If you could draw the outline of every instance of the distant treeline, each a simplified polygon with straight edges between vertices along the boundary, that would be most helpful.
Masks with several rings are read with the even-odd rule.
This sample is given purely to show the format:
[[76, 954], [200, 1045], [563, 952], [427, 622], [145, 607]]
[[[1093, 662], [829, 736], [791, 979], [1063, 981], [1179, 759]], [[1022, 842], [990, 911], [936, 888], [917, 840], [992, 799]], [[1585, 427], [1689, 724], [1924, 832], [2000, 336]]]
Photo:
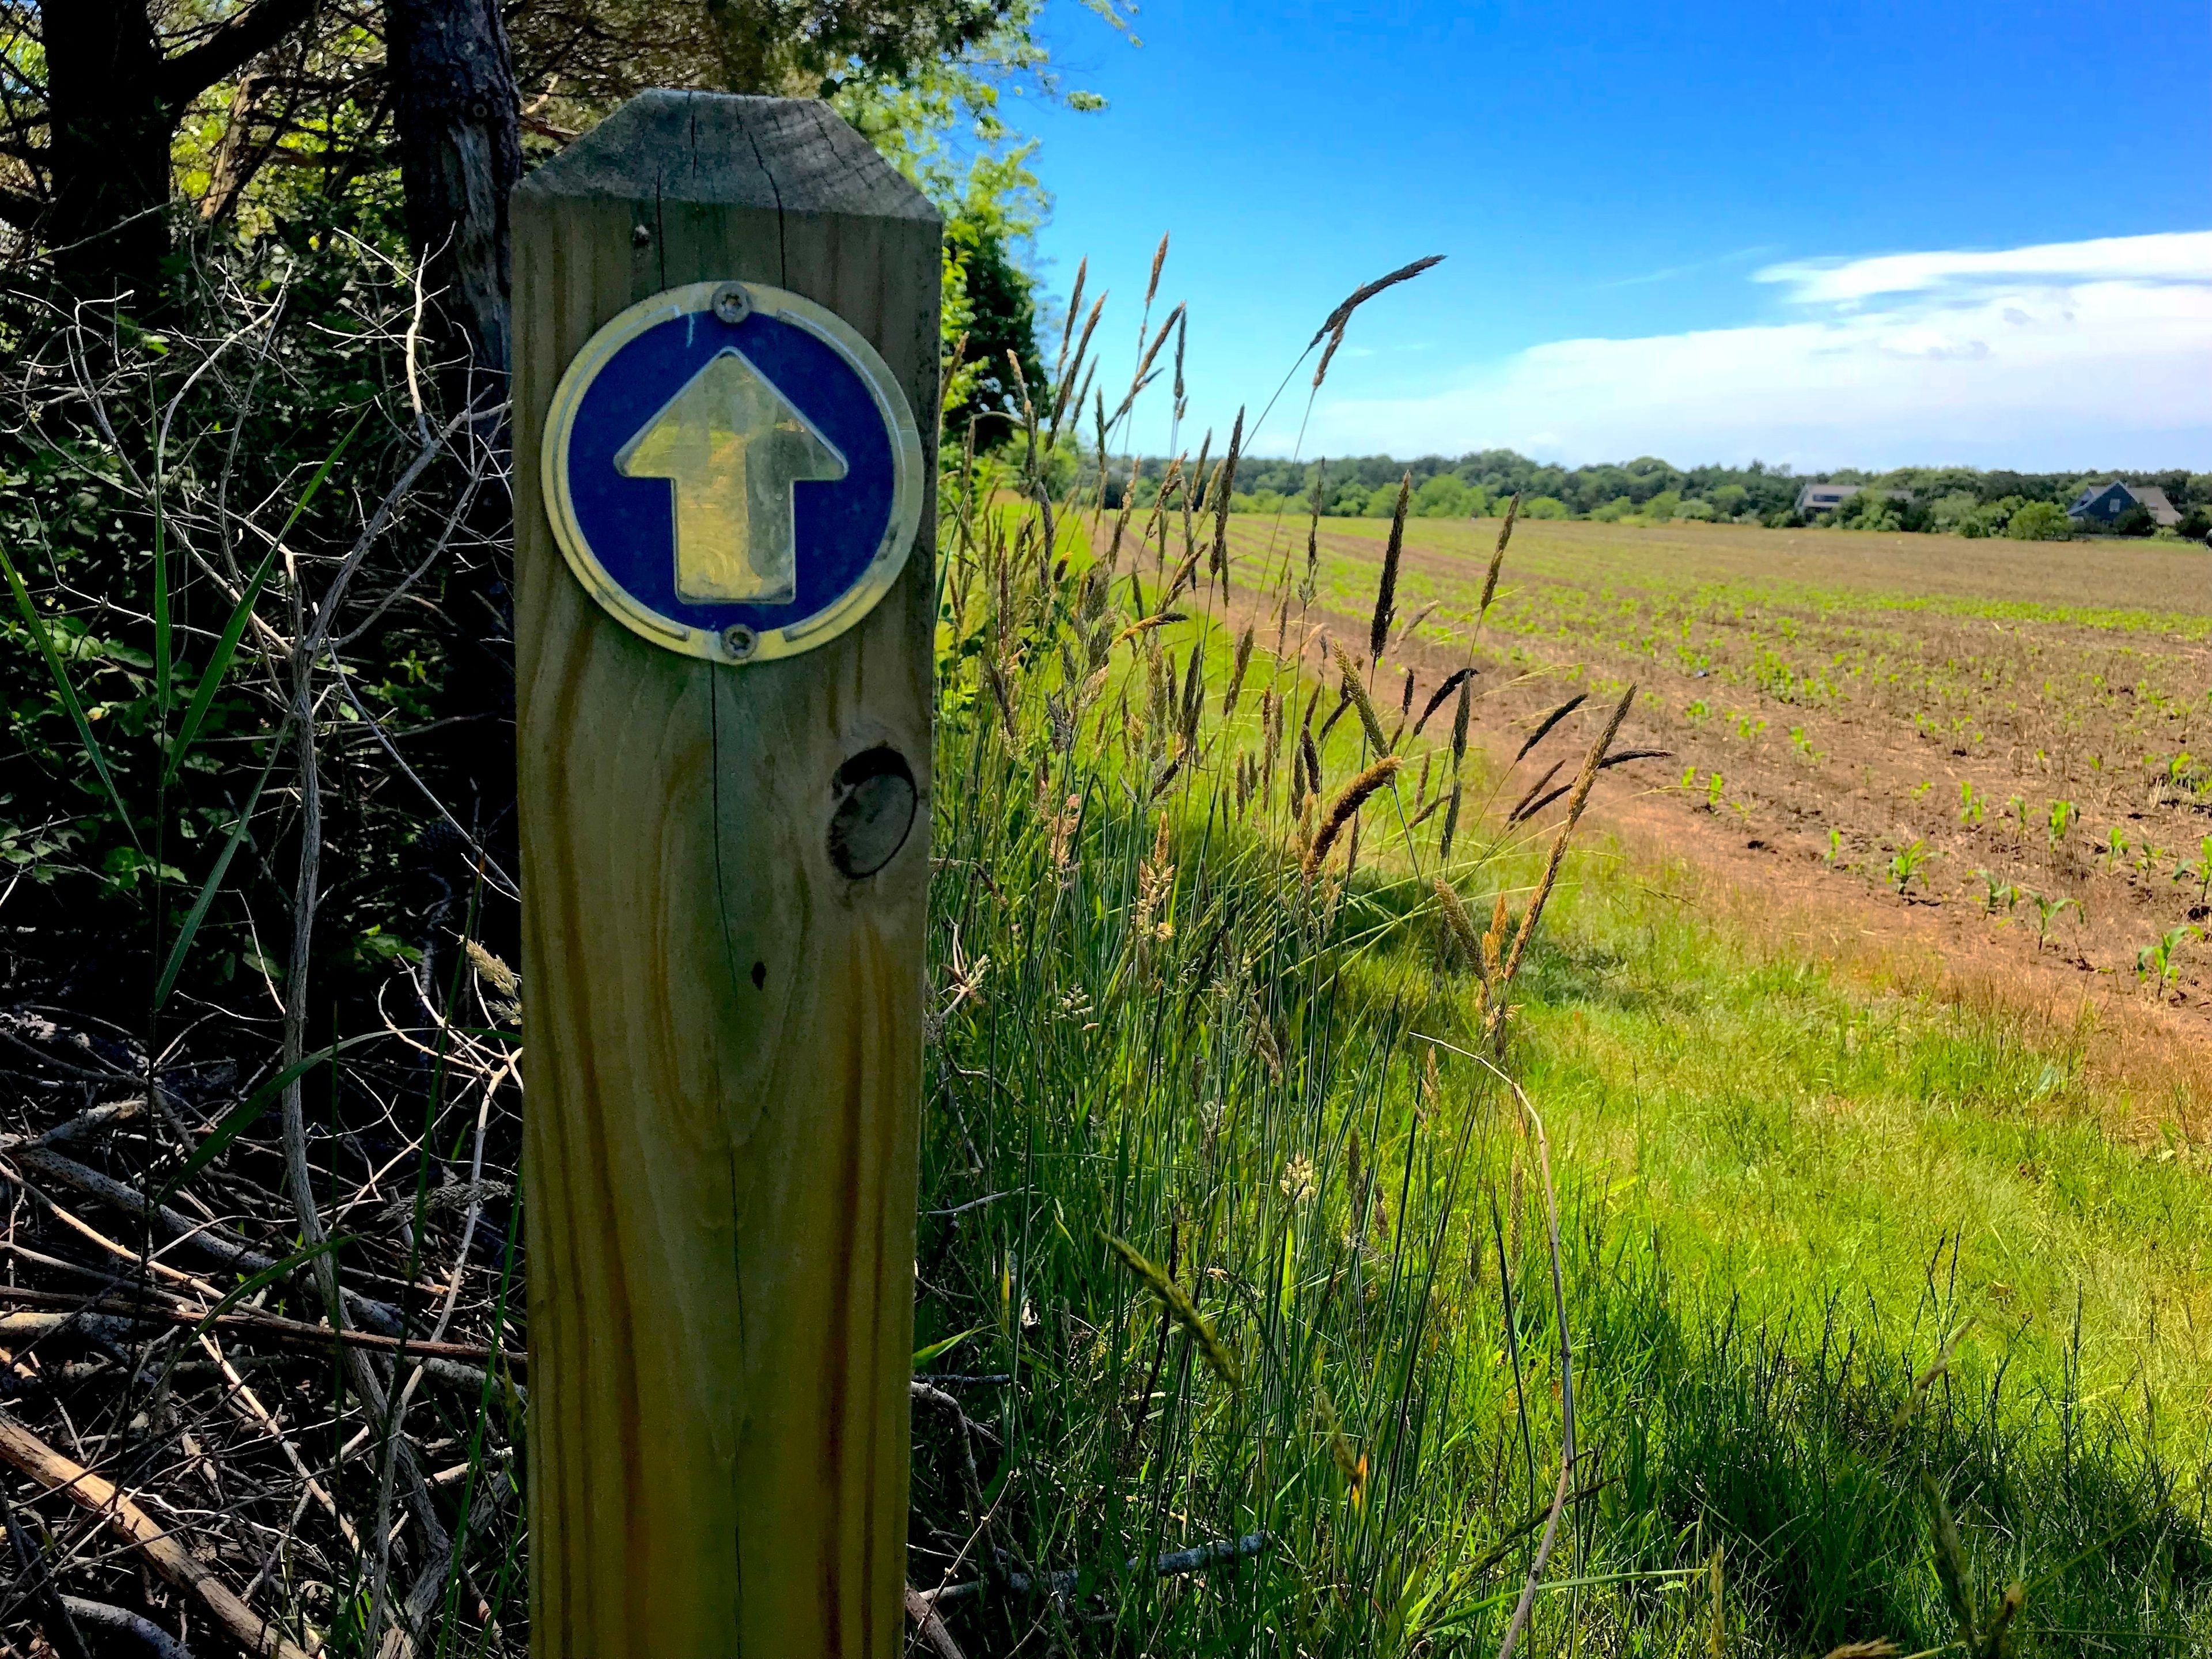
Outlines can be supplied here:
[[[1859, 528], [1944, 532], [1972, 535], [2065, 533], [2063, 511], [2087, 486], [2113, 481], [2158, 485], [2185, 518], [2176, 534], [2203, 536], [2212, 525], [2212, 472], [2112, 471], [2031, 473], [1962, 468], [1903, 468], [1880, 473], [1848, 469], [1801, 476], [1787, 465], [1676, 467], [1655, 457], [1568, 469], [1543, 464], [1503, 448], [1451, 458], [1432, 455], [1407, 461], [1382, 455], [1301, 462], [1253, 458], [1240, 459], [1231, 500], [1238, 512], [1307, 511], [1318, 480], [1325, 516], [1389, 517], [1402, 480], [1411, 476], [1410, 514], [1428, 517], [1496, 517], [1517, 492], [1524, 517], [1646, 523], [1692, 520], [1758, 523], [1777, 527], [1808, 522], [1796, 510], [1802, 486], [1815, 481], [1865, 486], [1833, 513], [1814, 516], [1812, 522]], [[1169, 464], [1152, 459], [1138, 470], [1137, 500], [1147, 507], [1155, 500]], [[1118, 506], [1123, 484], [1121, 477], [1109, 483], [1109, 500]]]

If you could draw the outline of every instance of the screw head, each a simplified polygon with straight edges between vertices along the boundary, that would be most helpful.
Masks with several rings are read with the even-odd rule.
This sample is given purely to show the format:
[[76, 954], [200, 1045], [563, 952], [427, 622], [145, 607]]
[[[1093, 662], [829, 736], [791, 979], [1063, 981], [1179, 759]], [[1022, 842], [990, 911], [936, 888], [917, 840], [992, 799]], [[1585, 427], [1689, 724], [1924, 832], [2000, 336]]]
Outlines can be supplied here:
[[653, 233], [650, 228], [641, 222], [634, 226], [632, 234], [634, 246], [641, 248], [650, 245], [653, 240]]
[[753, 307], [750, 295], [743, 283], [732, 282], [720, 285], [712, 297], [711, 308], [714, 315], [724, 323], [733, 325], [744, 322], [751, 313]]
[[758, 636], [754, 629], [743, 624], [732, 624], [721, 631], [720, 642], [725, 653], [733, 660], [743, 661], [750, 659], [758, 648]]

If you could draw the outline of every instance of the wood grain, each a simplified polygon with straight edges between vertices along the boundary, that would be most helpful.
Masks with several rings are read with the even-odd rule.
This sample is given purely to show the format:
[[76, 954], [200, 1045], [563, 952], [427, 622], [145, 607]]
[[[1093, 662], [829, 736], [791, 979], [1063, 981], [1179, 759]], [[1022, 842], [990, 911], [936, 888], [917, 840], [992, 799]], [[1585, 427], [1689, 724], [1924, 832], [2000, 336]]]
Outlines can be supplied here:
[[[653, 92], [635, 100], [515, 191], [517, 623], [528, 1084], [525, 1164], [532, 1395], [530, 1426], [533, 1645], [540, 1659], [775, 1659], [896, 1654], [902, 1637], [929, 781], [933, 500], [903, 575], [868, 617], [830, 643], [792, 659], [731, 668], [657, 649], [599, 611], [564, 567], [539, 497], [538, 442], [556, 380], [592, 331], [627, 305], [678, 283], [736, 278], [780, 285], [836, 310], [876, 345], [922, 418], [933, 479], [940, 222], [927, 203], [825, 106], [803, 101]], [[915, 830], [880, 872], [853, 881], [833, 867], [826, 845], [841, 764], [881, 744], [904, 757], [921, 796]]]

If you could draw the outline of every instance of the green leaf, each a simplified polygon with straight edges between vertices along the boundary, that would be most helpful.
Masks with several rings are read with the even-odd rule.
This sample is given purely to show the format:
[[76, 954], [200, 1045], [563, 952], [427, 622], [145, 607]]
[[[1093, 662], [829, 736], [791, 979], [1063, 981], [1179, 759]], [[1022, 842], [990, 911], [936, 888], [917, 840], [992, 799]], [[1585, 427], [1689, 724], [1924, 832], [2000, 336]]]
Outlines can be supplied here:
[[8, 556], [4, 548], [0, 548], [0, 574], [3, 572], [18, 608], [40, 648], [63, 701], [75, 723], [82, 744], [134, 848], [140, 846], [138, 836], [81, 703], [56, 651], [52, 637], [13, 562]]
[[220, 1318], [234, 1306], [264, 1286], [287, 1277], [300, 1266], [355, 1241], [349, 1236], [326, 1238], [324, 1242], [304, 1249], [249, 1277], [222, 1297], [206, 1316], [193, 1328], [190, 1340], [196, 1340], [213, 1329]]
[[927, 1346], [915, 1352], [912, 1357], [911, 1369], [917, 1370], [983, 1331], [987, 1327], [978, 1326], [969, 1330]]
[[289, 1276], [297, 1267], [354, 1241], [350, 1236], [325, 1239], [324, 1243], [308, 1247], [257, 1273], [223, 1295], [183, 1340], [172, 1346], [156, 1394], [164, 1391], [170, 1373], [186, 1346], [212, 1331], [222, 1316], [239, 1303], [266, 1285]]
[[283, 1068], [222, 1118], [210, 1134], [162, 1185], [155, 1197], [155, 1205], [164, 1204], [185, 1183], [224, 1151], [237, 1137], [260, 1118], [283, 1091], [298, 1079], [344, 1051], [371, 1040], [381, 1033], [362, 1033], [307, 1055]]
[[260, 796], [272, 772], [282, 742], [282, 733], [271, 744], [269, 760], [252, 791], [179, 930], [163, 969], [154, 995], [154, 1008], [157, 1013], [167, 1000], [191, 946], [250, 823]]

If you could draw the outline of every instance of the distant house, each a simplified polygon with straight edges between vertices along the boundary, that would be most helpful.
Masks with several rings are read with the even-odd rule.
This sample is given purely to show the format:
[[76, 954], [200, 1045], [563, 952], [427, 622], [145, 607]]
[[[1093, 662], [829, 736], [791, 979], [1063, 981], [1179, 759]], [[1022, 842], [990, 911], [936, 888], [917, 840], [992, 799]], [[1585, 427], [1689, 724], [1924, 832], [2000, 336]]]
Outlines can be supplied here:
[[1842, 503], [1860, 492], [1863, 486], [1856, 484], [1814, 482], [1803, 485], [1797, 500], [1796, 510], [1800, 516], [1808, 518], [1835, 511]]
[[[1875, 485], [1817, 482], [1806, 483], [1801, 490], [1796, 509], [1800, 517], [1809, 518], [1833, 512], [1856, 495], [1878, 489]], [[1909, 502], [1913, 500], [1912, 491], [1893, 488], [1879, 489], [1878, 492], [1892, 500]]]
[[2131, 507], [2141, 506], [2156, 524], [2166, 527], [2179, 524], [2181, 516], [2161, 488], [2153, 485], [2134, 484], [2116, 481], [2104, 484], [2087, 486], [2067, 510], [2069, 518], [2080, 523], [2108, 527]]

